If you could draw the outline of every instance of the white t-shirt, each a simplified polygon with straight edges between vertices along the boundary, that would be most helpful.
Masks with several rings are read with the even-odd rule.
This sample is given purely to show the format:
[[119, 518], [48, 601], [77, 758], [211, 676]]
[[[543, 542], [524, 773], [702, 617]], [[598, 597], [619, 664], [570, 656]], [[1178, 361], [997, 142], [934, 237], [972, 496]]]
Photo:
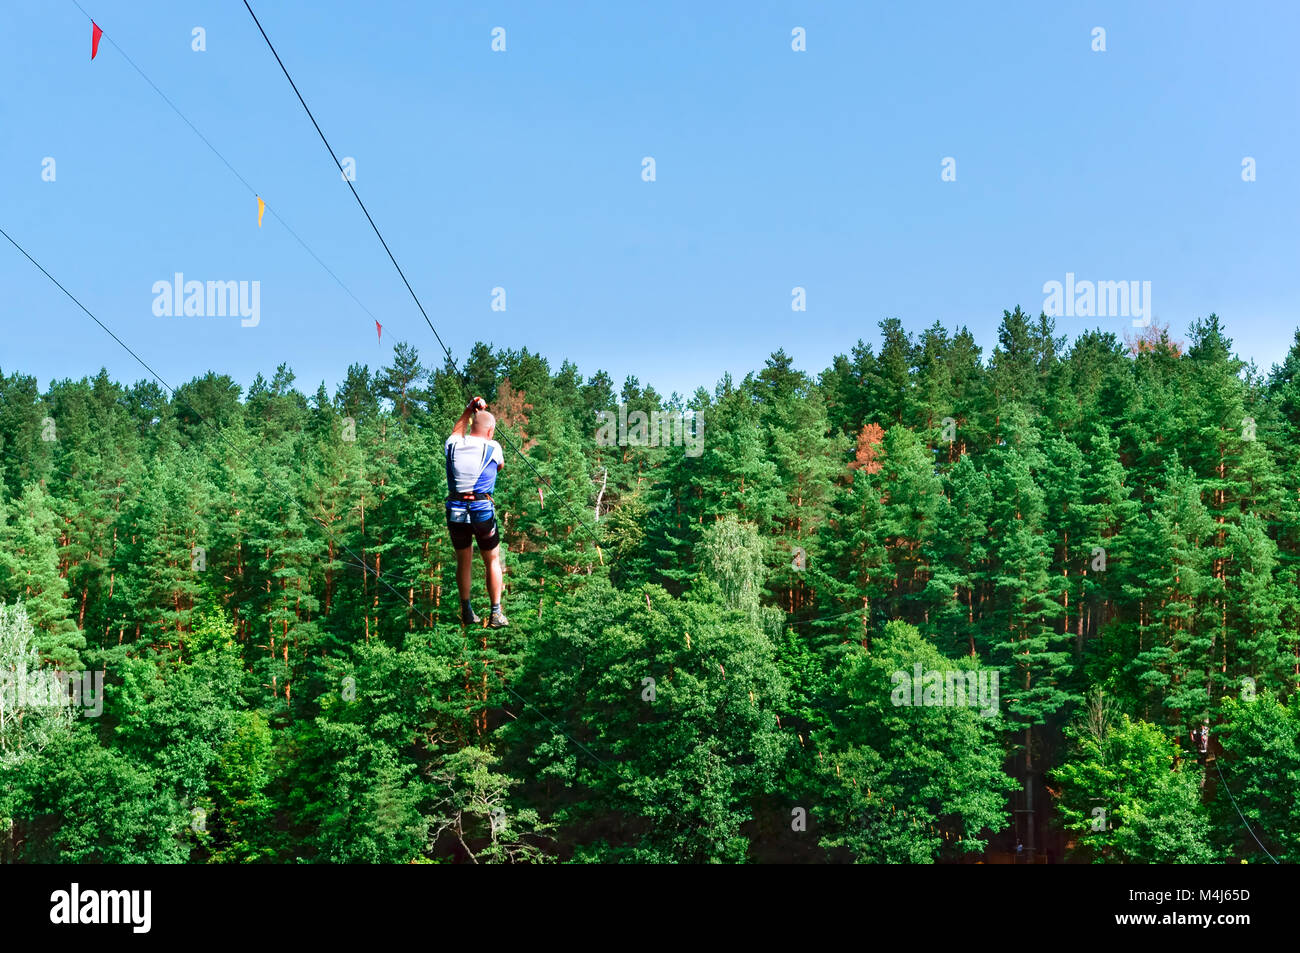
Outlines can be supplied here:
[[495, 441], [478, 436], [467, 436], [453, 435], [447, 439], [444, 447], [449, 494], [454, 495], [466, 493], [489, 494], [493, 492], [497, 471], [505, 463], [501, 445]]

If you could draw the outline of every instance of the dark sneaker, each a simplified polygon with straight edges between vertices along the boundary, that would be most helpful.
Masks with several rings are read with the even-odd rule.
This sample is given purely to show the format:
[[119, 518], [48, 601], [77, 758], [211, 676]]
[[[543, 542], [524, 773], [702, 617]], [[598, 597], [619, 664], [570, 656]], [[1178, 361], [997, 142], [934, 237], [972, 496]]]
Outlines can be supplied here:
[[479, 625], [482, 623], [482, 619], [478, 616], [471, 607], [467, 613], [462, 610], [461, 619], [462, 625], [466, 626]]
[[492, 611], [488, 623], [489, 628], [497, 629], [507, 627], [509, 624], [507, 619], [498, 608]]

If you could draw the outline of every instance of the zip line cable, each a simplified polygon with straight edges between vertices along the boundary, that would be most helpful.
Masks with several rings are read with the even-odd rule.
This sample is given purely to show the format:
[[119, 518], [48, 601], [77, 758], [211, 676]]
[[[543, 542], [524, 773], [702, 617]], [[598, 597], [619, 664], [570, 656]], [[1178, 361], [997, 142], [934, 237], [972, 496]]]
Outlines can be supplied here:
[[[448, 361], [459, 379], [463, 390], [469, 391], [468, 381], [464, 373], [459, 368], [397, 260], [331, 146], [280, 56], [247, 0], [243, 0], [245, 6], [274, 57], [346, 183], [422, 315], [444, 352]], [[599, 537], [576, 512], [561, 494], [558, 499], [599, 548]], [[543, 476], [527, 456], [507, 439], [502, 441], [519, 455], [536, 476], [548, 489], [555, 490], [550, 481]]]
[[390, 249], [339, 160], [323, 133], [272, 43], [248, 3], [244, 0], [245, 5], [287, 79], [332, 158], [385, 250], [428, 325], [449, 358], [450, 352], [441, 338]]
[[1219, 760], [1216, 756], [1215, 761], [1216, 771], [1224, 788], [1227, 792], [1234, 808], [1246, 829], [1266, 856], [1275, 864], [1279, 863], [1264, 846], [1242, 814], [1228, 785], [1219, 765]]
[[[11, 244], [68, 298], [138, 362], [171, 396], [175, 405], [189, 410], [212, 430], [238, 456], [270, 486], [275, 487], [283, 498], [305, 513], [305, 508], [273, 480], [226, 438], [223, 431], [191, 406], [176, 400], [174, 389], [165, 381], [119, 337], [34, 258], [0, 226], [0, 234]], [[374, 573], [375, 579], [401, 600], [406, 598], [385, 579], [379, 571], [370, 569], [346, 544], [338, 540], [328, 524], [321, 518], [308, 513], [308, 516], [324, 528], [331, 542], [335, 542], [356, 562], [342, 564], [360, 566], [365, 574]], [[573, 738], [537, 707], [503, 682], [502, 687], [519, 701], [526, 710], [530, 708], [553, 728], [617, 777], [617, 772], [580, 742]], [[426, 620], [430, 630], [437, 629], [431, 613]], [[422, 619], [425, 613], [417, 613]]]
[[[239, 172], [212, 143], [176, 105], [105, 31], [102, 36], [125, 60], [191, 130], [254, 197], [264, 198]], [[275, 209], [271, 204], [267, 202], [266, 209], [313, 259], [317, 262], [369, 317], [378, 323], [378, 319], [341, 278], [328, 266]], [[70, 0], [92, 23], [98, 25], [77, 0]]]

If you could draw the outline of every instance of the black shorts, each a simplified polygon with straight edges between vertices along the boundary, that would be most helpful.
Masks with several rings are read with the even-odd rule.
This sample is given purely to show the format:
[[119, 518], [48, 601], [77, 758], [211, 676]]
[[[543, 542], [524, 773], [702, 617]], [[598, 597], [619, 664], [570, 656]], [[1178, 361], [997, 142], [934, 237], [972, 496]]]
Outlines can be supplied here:
[[454, 549], [458, 551], [469, 548], [473, 542], [477, 540], [479, 552], [488, 552], [497, 548], [500, 541], [494, 510], [480, 511], [467, 510], [460, 507], [447, 507], [447, 521], [449, 532]]

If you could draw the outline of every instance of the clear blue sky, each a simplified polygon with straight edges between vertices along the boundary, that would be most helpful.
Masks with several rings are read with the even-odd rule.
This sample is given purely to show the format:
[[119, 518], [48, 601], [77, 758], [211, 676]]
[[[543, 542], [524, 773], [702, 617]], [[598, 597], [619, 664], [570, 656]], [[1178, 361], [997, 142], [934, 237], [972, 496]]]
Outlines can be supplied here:
[[[1041, 309], [1045, 280], [1151, 280], [1155, 317], [1180, 332], [1195, 316], [1219, 312], [1241, 355], [1266, 367], [1284, 354], [1300, 318], [1300, 149], [1296, 44], [1300, 5], [1172, 2], [947, 4], [793, 2], [513, 3], [259, 0], [254, 7], [337, 151], [357, 159], [357, 187], [458, 359], [476, 338], [561, 359], [683, 393], [756, 368], [779, 346], [813, 374], [891, 315], [915, 332], [935, 321], [968, 325], [989, 354], [1003, 308]], [[437, 346], [239, 1], [80, 0], [90, 14], [386, 325], [380, 345], [370, 319], [270, 216], [258, 230], [255, 200], [106, 41], [92, 64], [89, 23], [69, 0], [7, 0], [0, 16], [0, 224], [174, 385], [212, 368], [246, 383], [287, 360], [308, 393], [324, 378], [332, 387], [354, 360], [380, 366], [403, 338], [432, 360]], [[0, 241], [0, 369], [50, 378], [92, 374], [102, 365], [127, 382], [144, 372], [10, 247]], [[151, 285], [180, 271], [189, 279], [261, 281], [261, 326], [243, 329], [235, 318], [155, 318]], [[1123, 333], [1128, 320], [1059, 318], [1062, 333], [1099, 325]], [[793, 286], [807, 288], [808, 312], [790, 312]], [[943, 157], [957, 159], [957, 182], [940, 182]], [[507, 312], [490, 311], [492, 287], [506, 288]], [[656, 158], [657, 182], [641, 181], [641, 158]], [[1241, 181], [1242, 157], [1256, 158], [1258, 181]], [[206, 28], [207, 52], [191, 51], [192, 27]], [[507, 52], [490, 51], [494, 26], [506, 28]], [[807, 52], [790, 50], [794, 26], [807, 29]], [[1107, 52], [1091, 51], [1092, 27], [1105, 27]], [[43, 157], [56, 158], [56, 182], [41, 181]]]

